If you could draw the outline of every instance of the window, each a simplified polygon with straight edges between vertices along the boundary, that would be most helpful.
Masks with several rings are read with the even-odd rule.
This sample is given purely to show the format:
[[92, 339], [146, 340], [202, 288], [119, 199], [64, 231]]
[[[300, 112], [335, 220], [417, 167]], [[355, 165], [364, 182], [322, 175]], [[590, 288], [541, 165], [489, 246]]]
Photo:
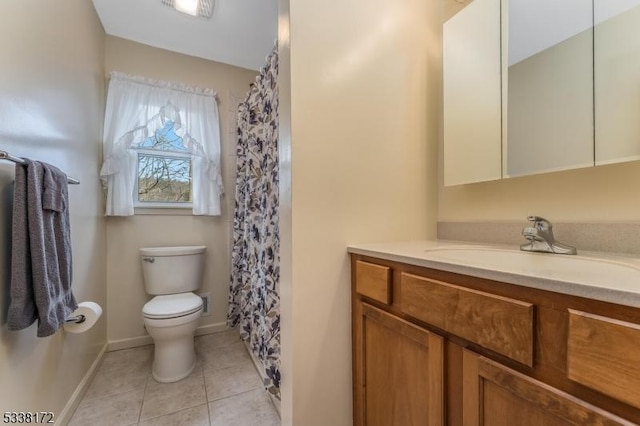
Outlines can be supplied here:
[[161, 129], [156, 130], [155, 134], [137, 146], [137, 175], [136, 190], [137, 198], [135, 207], [192, 207], [192, 166], [191, 155], [184, 146], [183, 139], [175, 133], [174, 122], [168, 120]]
[[[109, 216], [130, 216], [136, 214], [136, 208], [152, 207], [169, 208], [190, 208], [193, 215], [217, 216], [221, 214], [221, 197], [224, 191], [220, 170], [220, 135], [219, 116], [215, 91], [186, 85], [179, 82], [159, 81], [140, 76], [133, 76], [111, 71], [105, 111], [103, 162], [100, 175], [107, 192], [105, 214]], [[155, 210], [159, 214], [169, 213]]]

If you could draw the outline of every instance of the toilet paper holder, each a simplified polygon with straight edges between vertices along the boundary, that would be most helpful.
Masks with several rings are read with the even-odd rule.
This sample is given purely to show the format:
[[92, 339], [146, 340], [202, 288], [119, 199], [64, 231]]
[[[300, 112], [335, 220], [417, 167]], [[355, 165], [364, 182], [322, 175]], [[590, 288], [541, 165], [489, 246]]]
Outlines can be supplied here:
[[71, 313], [69, 315], [65, 320], [63, 326], [66, 332], [74, 334], [83, 333], [89, 330], [95, 325], [102, 314], [102, 309], [99, 304], [91, 301], [84, 301], [79, 303], [77, 309]]
[[80, 315], [69, 317], [65, 320], [65, 323], [73, 323], [80, 324], [85, 322], [86, 320], [86, 316], [81, 314]]

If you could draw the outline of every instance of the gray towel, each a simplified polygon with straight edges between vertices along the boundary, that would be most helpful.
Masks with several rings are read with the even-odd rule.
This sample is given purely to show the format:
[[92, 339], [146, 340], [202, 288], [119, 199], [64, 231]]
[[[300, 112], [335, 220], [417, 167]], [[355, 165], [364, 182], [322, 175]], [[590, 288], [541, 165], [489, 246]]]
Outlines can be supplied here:
[[68, 205], [68, 190], [67, 175], [49, 164], [27, 160], [27, 166], [16, 165], [12, 233], [11, 301], [8, 312], [8, 328], [13, 331], [29, 327], [38, 318], [37, 337], [44, 337], [54, 334], [64, 323], [65, 319], [78, 307], [71, 290], [72, 272], [72, 262]]

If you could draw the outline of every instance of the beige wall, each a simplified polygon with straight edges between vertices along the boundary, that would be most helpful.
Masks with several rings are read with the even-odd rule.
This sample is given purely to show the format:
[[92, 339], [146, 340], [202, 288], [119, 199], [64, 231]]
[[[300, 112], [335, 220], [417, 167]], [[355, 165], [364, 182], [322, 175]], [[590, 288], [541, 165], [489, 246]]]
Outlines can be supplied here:
[[150, 298], [145, 294], [138, 251], [139, 247], [174, 245], [207, 245], [207, 250], [204, 283], [198, 293], [211, 292], [211, 316], [201, 319], [201, 326], [213, 329], [224, 327], [226, 312], [230, 271], [230, 233], [234, 199], [235, 147], [235, 111], [238, 103], [242, 100], [258, 72], [179, 54], [107, 35], [106, 48], [106, 74], [114, 70], [156, 79], [178, 81], [191, 85], [215, 89], [218, 94], [222, 138], [221, 149], [222, 171], [225, 189], [221, 217], [197, 217], [190, 215], [139, 215], [132, 217], [111, 217], [107, 219], [107, 271], [109, 320], [108, 327], [108, 339], [119, 347], [148, 341], [141, 314], [143, 305]]
[[[286, 28], [281, 28], [280, 43], [282, 55], [280, 88], [287, 86], [285, 66], [290, 65], [290, 130], [286, 118], [280, 124], [286, 136], [281, 139], [282, 273], [283, 425], [338, 426], [351, 424], [351, 366], [350, 269], [346, 248], [349, 243], [427, 238], [435, 235], [437, 145], [441, 103], [441, 2], [414, 0], [356, 2], [291, 0], [282, 3], [281, 24], [287, 25], [287, 10], [291, 21], [289, 51]], [[289, 101], [282, 92], [281, 105]]]
[[[74, 275], [72, 287], [77, 300], [95, 300], [104, 307], [106, 303], [105, 270], [105, 229], [102, 217], [102, 193], [98, 177], [104, 96], [104, 32], [90, 2], [85, 0], [9, 0], [0, 3], [0, 48], [3, 58], [0, 68], [0, 148], [13, 154], [50, 162], [81, 181], [81, 185], [69, 187]], [[17, 332], [8, 332], [5, 325], [8, 306], [11, 192], [14, 164], [2, 161], [0, 167], [0, 276], [2, 287], [0, 295], [0, 411], [53, 411], [59, 419], [66, 403], [105, 345], [106, 339], [106, 321], [104, 317], [88, 333], [73, 335], [60, 331], [49, 338], [36, 338], [36, 326]]]

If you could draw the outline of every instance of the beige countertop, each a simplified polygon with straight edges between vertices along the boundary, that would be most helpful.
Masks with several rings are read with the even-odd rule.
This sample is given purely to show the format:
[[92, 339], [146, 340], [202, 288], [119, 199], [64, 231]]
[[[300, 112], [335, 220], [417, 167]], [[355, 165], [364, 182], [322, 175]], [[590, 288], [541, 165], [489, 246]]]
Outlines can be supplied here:
[[357, 244], [349, 245], [348, 252], [361, 255], [503, 282], [635, 307], [640, 307], [640, 257], [620, 256], [615, 254], [579, 251], [578, 255], [566, 255], [523, 252], [516, 246], [509, 246], [446, 241], [414, 241], [406, 242]]

